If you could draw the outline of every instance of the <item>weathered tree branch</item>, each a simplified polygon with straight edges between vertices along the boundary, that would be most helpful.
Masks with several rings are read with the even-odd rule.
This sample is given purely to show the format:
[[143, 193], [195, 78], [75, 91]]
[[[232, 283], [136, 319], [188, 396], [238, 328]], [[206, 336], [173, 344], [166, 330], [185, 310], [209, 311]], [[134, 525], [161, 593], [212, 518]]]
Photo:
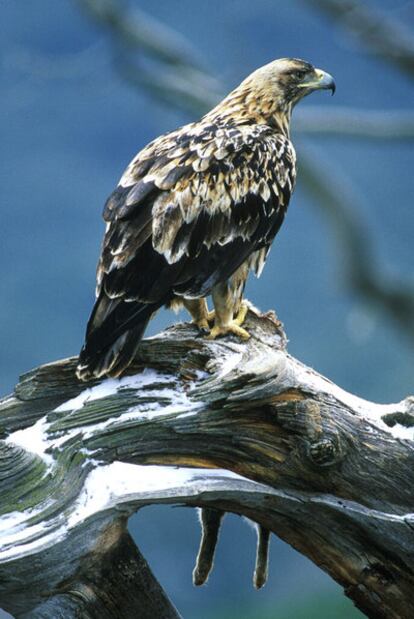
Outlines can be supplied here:
[[[194, 326], [179, 325], [143, 342], [132, 375], [118, 380], [111, 379], [86, 386], [74, 378], [75, 357], [40, 367], [23, 376], [13, 395], [1, 401], [0, 482], [0, 605], [17, 617], [95, 617], [176, 617], [176, 611], [170, 606], [125, 532], [127, 517], [142, 506], [154, 503], [178, 503], [240, 513], [260, 524], [262, 531], [259, 551], [264, 557], [268, 540], [262, 530], [271, 530], [311, 559], [344, 587], [346, 593], [369, 617], [413, 617], [414, 545], [413, 485], [414, 445], [412, 438], [414, 421], [413, 400], [408, 398], [397, 404], [379, 406], [347, 393], [289, 355], [281, 326], [271, 315], [260, 317], [251, 312], [247, 323], [253, 337], [245, 344], [229, 338], [212, 342], [198, 337]], [[260, 586], [265, 572], [264, 562], [255, 577]]]
[[[181, 619], [179, 615], [168, 599], [126, 530], [126, 522], [124, 517], [112, 518], [107, 522], [101, 517], [98, 530], [88, 529], [88, 533], [91, 537], [88, 541], [83, 531], [80, 536], [73, 535], [72, 543], [80, 542], [83, 556], [75, 572], [71, 572], [68, 579], [57, 584], [56, 591], [51, 591], [48, 582], [51, 578], [57, 583], [51, 567], [60, 572], [60, 565], [64, 559], [60, 554], [63, 546], [59, 543], [49, 552], [48, 565], [43, 565], [46, 569], [36, 583], [39, 589], [38, 594], [46, 599], [29, 611], [15, 616], [33, 619], [134, 619], [152, 619], [156, 618]], [[20, 606], [28, 605], [22, 590], [20, 596]]]

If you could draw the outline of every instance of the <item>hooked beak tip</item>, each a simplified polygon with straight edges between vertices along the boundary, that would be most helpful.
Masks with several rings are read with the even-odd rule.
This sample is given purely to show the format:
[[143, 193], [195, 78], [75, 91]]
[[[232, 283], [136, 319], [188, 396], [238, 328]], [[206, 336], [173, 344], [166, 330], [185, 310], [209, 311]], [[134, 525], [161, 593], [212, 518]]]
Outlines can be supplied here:
[[336, 84], [334, 78], [328, 73], [318, 69], [317, 68], [316, 72], [318, 76], [318, 83], [316, 87], [320, 89], [324, 89], [331, 90], [331, 95], [334, 96], [336, 89]]

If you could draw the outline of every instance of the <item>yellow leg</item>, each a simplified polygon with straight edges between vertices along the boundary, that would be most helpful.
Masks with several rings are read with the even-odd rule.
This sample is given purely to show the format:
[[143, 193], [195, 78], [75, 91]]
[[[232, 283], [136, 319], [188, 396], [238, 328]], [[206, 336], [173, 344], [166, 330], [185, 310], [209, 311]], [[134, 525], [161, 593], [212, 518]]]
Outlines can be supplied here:
[[248, 311], [248, 306], [247, 304], [242, 302], [240, 305], [239, 310], [233, 322], [239, 326], [243, 325], [244, 322], [246, 318]]
[[207, 303], [205, 298], [195, 299], [188, 299], [184, 298], [183, 301], [185, 307], [190, 314], [192, 318], [193, 323], [204, 333], [209, 333], [210, 331], [209, 322], [210, 318]]
[[250, 338], [250, 334], [244, 329], [241, 326], [245, 320], [248, 308], [245, 304], [241, 303], [236, 317], [233, 316], [234, 308], [234, 298], [232, 291], [227, 283], [216, 285], [212, 292], [212, 296], [215, 309], [215, 320], [214, 325], [209, 334], [208, 339], [215, 339], [222, 335], [231, 334], [235, 335], [241, 339], [246, 340]]

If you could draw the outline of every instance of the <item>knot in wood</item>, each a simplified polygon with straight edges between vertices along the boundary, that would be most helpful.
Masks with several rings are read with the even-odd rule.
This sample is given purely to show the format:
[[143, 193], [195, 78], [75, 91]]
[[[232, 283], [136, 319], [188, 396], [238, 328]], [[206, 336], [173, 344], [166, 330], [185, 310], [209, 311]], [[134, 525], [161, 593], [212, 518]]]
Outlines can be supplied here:
[[304, 436], [307, 456], [312, 462], [318, 466], [331, 466], [337, 463], [342, 457], [342, 451], [338, 435], [332, 431], [328, 421], [329, 415], [323, 413], [323, 405], [312, 399], [307, 399], [297, 403], [297, 409], [303, 420]]
[[313, 462], [319, 466], [329, 466], [334, 464], [338, 461], [339, 450], [338, 445], [336, 440], [331, 438], [321, 438], [323, 439], [308, 444], [308, 456]]
[[393, 574], [387, 566], [382, 563], [378, 562], [374, 562], [366, 566], [365, 566], [361, 573], [361, 576], [365, 584], [372, 584], [373, 579], [380, 587], [385, 587], [391, 585], [395, 582], [395, 578]]

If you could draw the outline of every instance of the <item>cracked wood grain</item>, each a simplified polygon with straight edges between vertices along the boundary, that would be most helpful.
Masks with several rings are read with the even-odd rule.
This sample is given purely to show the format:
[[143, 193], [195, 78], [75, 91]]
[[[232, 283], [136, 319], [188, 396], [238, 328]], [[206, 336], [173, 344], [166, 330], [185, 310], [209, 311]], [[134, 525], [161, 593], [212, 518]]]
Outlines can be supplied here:
[[[77, 381], [74, 372], [76, 357], [39, 367], [23, 376], [12, 395], [0, 402], [0, 605], [17, 617], [143, 617], [176, 618], [177, 614], [126, 532], [126, 518], [140, 508], [153, 503], [180, 504], [211, 509], [205, 513], [237, 512], [259, 524], [255, 585], [261, 587], [266, 577], [268, 532], [272, 531], [330, 574], [368, 617], [406, 618], [414, 616], [412, 593], [414, 582], [413, 399], [409, 397], [396, 404], [375, 404], [348, 393], [289, 355], [282, 326], [272, 314], [260, 315], [251, 310], [246, 324], [253, 337], [243, 344], [231, 337], [211, 342], [199, 337], [193, 325], [178, 325], [142, 342], [138, 357], [128, 376], [85, 384]], [[197, 577], [201, 581], [210, 569], [217, 536], [214, 532], [206, 563]]]

